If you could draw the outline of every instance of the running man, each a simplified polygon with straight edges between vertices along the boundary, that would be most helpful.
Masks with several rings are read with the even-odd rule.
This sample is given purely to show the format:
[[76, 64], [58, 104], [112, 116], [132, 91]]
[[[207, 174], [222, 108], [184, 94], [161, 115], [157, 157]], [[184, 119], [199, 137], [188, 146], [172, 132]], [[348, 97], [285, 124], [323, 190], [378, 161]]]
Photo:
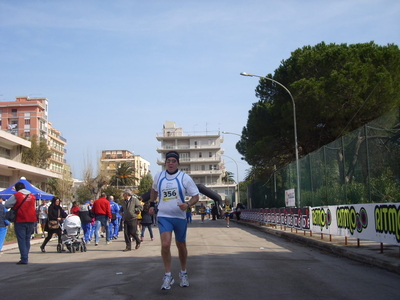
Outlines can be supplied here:
[[[179, 154], [175, 151], [171, 151], [166, 154], [165, 164], [167, 169], [155, 175], [150, 197], [151, 206], [154, 206], [154, 202], [159, 196], [158, 211], [158, 220], [161, 242], [161, 252], [165, 270], [165, 274], [163, 278], [162, 290], [168, 290], [174, 282], [171, 272], [171, 252], [172, 232], [174, 232], [176, 245], [178, 249], [181, 269], [179, 275], [181, 287], [188, 287], [189, 285], [186, 267], [188, 254], [186, 244], [187, 221], [186, 220], [186, 210], [190, 207], [196, 204], [199, 200], [199, 191], [196, 185], [190, 176], [178, 169], [179, 161]], [[189, 201], [185, 203], [185, 195], [191, 197]], [[150, 207], [149, 213], [154, 214], [154, 207]]]

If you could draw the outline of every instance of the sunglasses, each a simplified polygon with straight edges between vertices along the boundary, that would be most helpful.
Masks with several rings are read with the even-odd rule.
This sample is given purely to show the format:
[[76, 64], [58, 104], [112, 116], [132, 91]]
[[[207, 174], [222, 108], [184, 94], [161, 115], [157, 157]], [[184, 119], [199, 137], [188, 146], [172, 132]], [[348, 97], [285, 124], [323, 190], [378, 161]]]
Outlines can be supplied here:
[[177, 163], [177, 160], [173, 159], [170, 159], [166, 160], [166, 163]]

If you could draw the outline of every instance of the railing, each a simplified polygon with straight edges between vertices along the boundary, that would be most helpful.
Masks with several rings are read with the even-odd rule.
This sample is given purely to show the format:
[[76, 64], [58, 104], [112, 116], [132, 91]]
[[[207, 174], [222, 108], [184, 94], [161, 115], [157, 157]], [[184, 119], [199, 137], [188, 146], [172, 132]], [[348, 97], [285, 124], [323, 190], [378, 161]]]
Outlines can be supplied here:
[[221, 132], [217, 131], [205, 131], [207, 132], [196, 131], [192, 132], [184, 133], [181, 131], [176, 131], [178, 132], [170, 131], [168, 135], [164, 135], [164, 133], [156, 133], [156, 137], [164, 138], [168, 138], [173, 137], [173, 138], [180, 137], [207, 136], [219, 136]]
[[222, 170], [212, 170], [214, 171], [208, 170], [189, 170], [184, 172], [190, 175], [201, 175], [218, 176], [222, 174]]
[[157, 150], [163, 151], [174, 150], [196, 150], [213, 149], [220, 149], [220, 146], [218, 145], [200, 145], [202, 146], [196, 145], [182, 145], [178, 146], [171, 146], [157, 147]]
[[[202, 158], [180, 158], [180, 163], [200, 163], [202, 162], [207, 163], [205, 162], [213, 163], [217, 163], [221, 162], [221, 158], [219, 157], [206, 157]], [[159, 164], [163, 165], [165, 162], [165, 161], [161, 159], [157, 159], [157, 164]]]

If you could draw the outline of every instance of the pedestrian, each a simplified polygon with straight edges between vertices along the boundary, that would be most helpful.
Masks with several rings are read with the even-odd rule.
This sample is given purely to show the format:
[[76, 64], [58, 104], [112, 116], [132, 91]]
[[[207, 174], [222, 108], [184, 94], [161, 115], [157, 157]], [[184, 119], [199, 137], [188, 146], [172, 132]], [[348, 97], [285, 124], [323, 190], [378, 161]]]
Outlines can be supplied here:
[[237, 203], [236, 209], [235, 212], [236, 218], [239, 222], [240, 218], [242, 209], [244, 209], [243, 205], [241, 203]]
[[[61, 202], [60, 198], [54, 196], [49, 207], [48, 208], [48, 218], [47, 222], [45, 226], [45, 231], [47, 231], [47, 236], [40, 247], [40, 248], [42, 252], [46, 252], [45, 249], [46, 244], [50, 241], [54, 234], [57, 234], [58, 238], [58, 244], [61, 245], [61, 236], [62, 232], [60, 224], [61, 224], [62, 220], [66, 218], [68, 216], [67, 215], [61, 206]], [[57, 228], [50, 228], [49, 225], [50, 221], [57, 221], [59, 225]]]
[[149, 212], [149, 204], [147, 201], [143, 206], [143, 211], [141, 212], [142, 218], [141, 223], [142, 227], [141, 234], [141, 239], [142, 243], [144, 241], [144, 237], [145, 229], [147, 228], [149, 232], [151, 240], [152, 241], [154, 241], [154, 238], [151, 224], [153, 223], [152, 216]]
[[118, 238], [119, 226], [117, 215], [119, 215], [119, 211], [120, 209], [117, 203], [115, 201], [114, 203], [114, 198], [113, 196], [109, 196], [109, 197], [111, 212], [112, 218], [111, 216], [111, 221], [109, 224], [109, 235], [111, 240], [115, 239], [116, 240]]
[[93, 199], [88, 201], [90, 202], [89, 207], [92, 213], [92, 220], [90, 228], [90, 235], [89, 233], [90, 238], [89, 241], [93, 240], [93, 239], [95, 235], [96, 224], [95, 223], [95, 217], [93, 212], [92, 210], [94, 201]]
[[224, 213], [225, 218], [226, 220], [227, 228], [229, 228], [230, 224], [230, 219], [232, 216], [232, 206], [229, 201], [230, 200], [225, 200]]
[[216, 220], [216, 219], [218, 215], [218, 208], [215, 204], [211, 204], [211, 208], [212, 220]]
[[157, 214], [158, 210], [158, 203], [157, 199], [154, 203], [154, 205], [153, 212], [154, 212], [152, 216], [153, 218], [153, 225], [156, 226], [157, 226], [158, 222]]
[[115, 200], [115, 201], [118, 206], [117, 222], [118, 226], [118, 232], [117, 237], [119, 237], [119, 232], [122, 231], [122, 206], [120, 205], [118, 200]]
[[123, 219], [122, 221], [124, 225], [124, 235], [126, 247], [123, 251], [131, 251], [131, 246], [132, 242], [131, 237], [135, 240], [136, 244], [135, 249], [139, 249], [141, 241], [137, 233], [138, 222], [138, 214], [142, 211], [143, 207], [141, 203], [137, 197], [132, 195], [132, 192], [129, 190], [124, 190], [123, 195], [124, 201], [122, 202], [123, 212]]
[[[138, 214], [137, 218], [138, 232], [138, 236], [140, 236], [142, 231], [142, 212], [141, 210]], [[138, 197], [140, 202], [143, 208], [144, 202], [142, 201], [142, 197], [138, 196], [140, 197]]]
[[84, 202], [86, 203], [82, 205], [81, 204], [79, 211], [79, 216], [81, 221], [81, 225], [84, 233], [84, 240], [86, 244], [90, 244], [91, 236], [91, 225], [93, 218], [93, 214], [91, 210], [90, 204], [90, 200], [88, 200]]
[[108, 201], [106, 197], [107, 197], [106, 193], [102, 192], [100, 198], [94, 201], [92, 209], [92, 211], [95, 216], [95, 246], [98, 246], [99, 241], [100, 237], [99, 234], [101, 227], [103, 227], [106, 234], [106, 244], [110, 244], [111, 243], [110, 239], [109, 230], [109, 221], [110, 223], [112, 217], [111, 212], [110, 202]]
[[6, 208], [11, 208], [18, 209], [16, 216], [16, 219], [14, 223], [14, 228], [18, 243], [20, 254], [20, 261], [16, 263], [19, 265], [24, 265], [28, 264], [29, 259], [28, 259], [30, 248], [30, 243], [31, 235], [34, 230], [34, 225], [37, 219], [36, 214], [36, 197], [29, 191], [25, 188], [25, 184], [22, 182], [17, 182], [14, 187], [17, 192], [12, 195], [4, 204]]
[[[195, 205], [199, 200], [199, 190], [191, 177], [178, 169], [179, 163], [179, 154], [175, 151], [171, 151], [166, 154], [165, 162], [166, 170], [160, 172], [155, 175], [150, 197], [150, 202], [154, 202], [159, 196], [158, 211], [158, 223], [161, 240], [161, 251], [165, 272], [163, 279], [162, 290], [168, 290], [174, 282], [171, 272], [171, 252], [172, 232], [174, 232], [176, 245], [178, 250], [181, 270], [178, 277], [181, 279], [180, 286], [185, 287], [189, 286], [188, 277], [186, 267], [188, 254], [186, 244], [187, 223], [186, 218], [186, 210], [191, 206]], [[185, 203], [185, 195], [190, 197], [189, 201]], [[154, 209], [152, 206], [148, 212], [154, 213]]]
[[45, 236], [45, 231], [44, 229], [47, 222], [48, 214], [48, 205], [46, 200], [42, 199], [41, 202], [41, 203], [38, 207], [37, 212], [38, 210], [38, 219], [41, 230], [41, 237], [44, 238]]
[[5, 214], [7, 210], [3, 204], [4, 200], [1, 196], [0, 199], [0, 254], [3, 254], [2, 249], [7, 233], [8, 229], [8, 225], [11, 223], [6, 219], [5, 218]]
[[204, 219], [206, 214], [206, 208], [205, 208], [203, 203], [201, 203], [199, 209], [199, 214], [201, 217], [201, 223], [204, 223]]
[[186, 211], [186, 217], [187, 223], [192, 223], [192, 216], [191, 207], [189, 206]]
[[206, 215], [210, 221], [211, 218], [210, 215], [210, 207], [208, 206], [206, 206]]

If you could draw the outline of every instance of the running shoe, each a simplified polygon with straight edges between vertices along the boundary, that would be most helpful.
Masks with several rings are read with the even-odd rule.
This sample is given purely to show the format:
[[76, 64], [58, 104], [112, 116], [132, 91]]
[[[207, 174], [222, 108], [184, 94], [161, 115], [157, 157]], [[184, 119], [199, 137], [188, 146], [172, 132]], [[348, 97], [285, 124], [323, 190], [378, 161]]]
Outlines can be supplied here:
[[180, 272], [179, 275], [180, 280], [181, 278], [180, 286], [183, 287], [187, 287], [189, 286], [188, 277], [187, 273], [184, 273]]
[[162, 290], [168, 290], [172, 287], [171, 286], [174, 282], [174, 280], [172, 276], [170, 275], [165, 275], [163, 278], [163, 283], [161, 289]]

